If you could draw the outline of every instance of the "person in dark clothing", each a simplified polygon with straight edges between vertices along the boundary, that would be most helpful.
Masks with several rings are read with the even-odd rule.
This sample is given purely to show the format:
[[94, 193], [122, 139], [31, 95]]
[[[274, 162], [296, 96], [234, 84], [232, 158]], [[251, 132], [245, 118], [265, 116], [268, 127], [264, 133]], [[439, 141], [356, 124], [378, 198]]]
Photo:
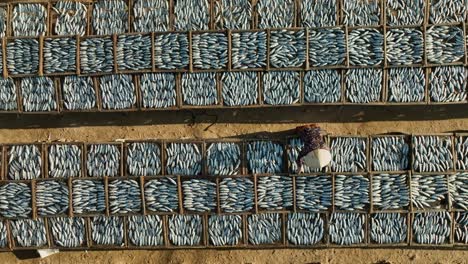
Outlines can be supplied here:
[[304, 144], [303, 148], [302, 148], [296, 161], [298, 170], [297, 173], [303, 172], [304, 164], [312, 168], [321, 168], [329, 164], [331, 157], [329, 149], [326, 145], [323, 138], [321, 128], [315, 124], [308, 125], [296, 127], [296, 132]]

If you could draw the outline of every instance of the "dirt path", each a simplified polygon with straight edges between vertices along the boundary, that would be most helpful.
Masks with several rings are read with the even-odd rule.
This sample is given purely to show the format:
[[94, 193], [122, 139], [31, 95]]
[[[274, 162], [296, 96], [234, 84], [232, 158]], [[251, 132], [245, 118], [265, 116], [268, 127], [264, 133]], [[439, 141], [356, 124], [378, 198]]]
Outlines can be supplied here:
[[406, 263], [419, 264], [430, 264], [434, 263], [447, 264], [462, 264], [467, 263], [468, 251], [434, 250], [412, 250], [390, 249], [350, 249], [306, 250], [291, 250], [191, 250], [169, 251], [103, 251], [81, 252], [62, 252], [42, 260], [18, 261], [12, 253], [1, 253], [2, 263], [6, 263], [63, 264], [76, 264], [113, 263], [117, 264], [138, 263], [151, 263], [174, 264], [179, 263], [216, 264], [227, 263], [250, 264], [295, 263], [313, 264], [317, 263], [326, 264], [341, 264], [346, 263], [361, 264], [402, 264]]

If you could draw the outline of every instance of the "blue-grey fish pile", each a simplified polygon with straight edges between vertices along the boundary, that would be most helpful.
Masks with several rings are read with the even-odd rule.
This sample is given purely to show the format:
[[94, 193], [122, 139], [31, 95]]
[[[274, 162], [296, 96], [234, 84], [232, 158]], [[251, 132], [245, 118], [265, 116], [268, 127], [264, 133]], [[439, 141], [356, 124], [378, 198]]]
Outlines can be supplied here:
[[54, 144], [49, 147], [48, 152], [48, 171], [49, 177], [55, 178], [59, 177], [62, 178], [77, 177], [81, 176], [82, 156], [82, 152], [80, 146], [76, 145], [68, 144]]
[[115, 75], [109, 75], [100, 77], [99, 87], [100, 87], [102, 103], [104, 109], [128, 109], [133, 107], [136, 103], [136, 91], [134, 83], [131, 75], [123, 74], [119, 74]]
[[364, 138], [342, 137], [338, 137], [331, 140], [331, 153], [332, 157], [331, 166], [332, 171], [337, 172], [352, 172], [365, 171], [367, 168], [367, 146], [366, 139]]
[[370, 219], [371, 223], [370, 234], [372, 241], [378, 244], [393, 244], [404, 243], [407, 238], [407, 232], [408, 228], [406, 216], [402, 215], [398, 213], [378, 213], [372, 215]]
[[411, 175], [411, 198], [413, 205], [417, 208], [444, 208], [446, 201], [448, 190], [448, 184], [446, 175]]
[[188, 105], [201, 106], [214, 105], [218, 104], [218, 96], [216, 74], [212, 72], [206, 72], [201, 73], [183, 73], [181, 83], [182, 92], [183, 104]]
[[236, 245], [240, 243], [242, 239], [242, 217], [238, 215], [211, 215], [208, 220], [208, 234], [211, 245], [212, 244], [215, 246], [229, 246]]
[[104, 183], [99, 180], [74, 180], [72, 183], [72, 195], [73, 209], [74, 213], [78, 214], [89, 213], [102, 213], [106, 209], [105, 192]]
[[465, 45], [463, 28], [454, 26], [431, 26], [426, 32], [426, 54], [428, 62], [436, 64], [443, 63], [447, 63], [458, 62], [464, 57]]
[[361, 175], [335, 175], [334, 201], [334, 205], [340, 210], [347, 210], [351, 211], [358, 210], [365, 210], [369, 203], [369, 179]]
[[[287, 149], [288, 157], [288, 162], [289, 172], [292, 173], [297, 173], [298, 167], [296, 162], [300, 152], [304, 145], [302, 139], [298, 138], [292, 138], [288, 141], [289, 145]], [[303, 173], [321, 172], [320, 171], [322, 170], [308, 167], [305, 163], [303, 166]]]
[[235, 178], [225, 178], [220, 181], [219, 188], [219, 193], [220, 207], [222, 211], [230, 213], [235, 212], [246, 212], [252, 210], [254, 206], [254, 185], [253, 181], [249, 178], [241, 177]]
[[67, 212], [69, 207], [69, 194], [68, 187], [66, 183], [61, 181], [41, 181], [36, 183], [36, 199], [35, 203], [37, 210], [37, 214], [40, 216], [46, 216], [63, 214]]
[[238, 29], [236, 30], [245, 29], [243, 30], [250, 29], [250, 25], [252, 20], [252, 6], [250, 0], [219, 0], [214, 2], [214, 21], [216, 29]]
[[287, 237], [290, 242], [295, 245], [311, 245], [319, 243], [323, 240], [325, 231], [324, 221], [320, 214], [316, 213], [288, 213], [287, 228]]
[[127, 147], [127, 156], [126, 160], [127, 164], [127, 172], [131, 176], [153, 176], [158, 175], [162, 172], [161, 152], [160, 147], [158, 143], [143, 142], [139, 143], [130, 143]]
[[141, 211], [141, 206], [142, 202], [141, 199], [140, 186], [136, 180], [117, 180], [109, 181], [108, 185], [109, 203], [109, 210], [111, 214], [116, 214], [137, 213]]
[[105, 35], [118, 34], [125, 33], [129, 27], [128, 22], [128, 15], [129, 8], [124, 0], [116, 0], [110, 1], [104, 0], [100, 0], [93, 4], [92, 24], [94, 30], [97, 35]]
[[85, 219], [77, 217], [72, 218], [64, 217], [58, 217], [56, 218], [50, 218], [49, 222], [52, 236], [51, 237], [53, 244], [62, 247], [72, 248], [81, 246], [86, 243], [86, 230]]
[[20, 219], [16, 220], [10, 221], [11, 234], [16, 246], [21, 247], [39, 247], [46, 246], [48, 241], [46, 232], [47, 232], [44, 219], [33, 220], [29, 219]]
[[296, 177], [296, 188], [295, 192], [296, 196], [296, 204], [298, 208], [302, 210], [313, 211], [325, 211], [329, 209], [332, 205], [332, 177], [324, 175], [318, 176], [306, 176]]
[[169, 18], [170, 14], [169, 7], [169, 1], [163, 0], [135, 0], [133, 7], [133, 28], [135, 32], [145, 32], [164, 31], [168, 30], [169, 26]]
[[270, 36], [269, 44], [270, 54], [270, 65], [275, 68], [299, 67], [303, 66], [306, 60], [306, 34], [305, 30], [293, 30], [281, 29], [283, 30], [271, 31]]
[[14, 36], [34, 36], [34, 37], [46, 34], [48, 25], [48, 13], [46, 8], [43, 4], [27, 3], [23, 4], [19, 2], [13, 9], [12, 19], [11, 23]]
[[0, 215], [7, 218], [29, 218], [32, 211], [32, 199], [31, 188], [28, 184], [24, 183], [9, 183], [0, 186]]
[[7, 23], [7, 11], [6, 7], [0, 7], [0, 38], [1, 38], [5, 37], [6, 33]]
[[113, 61], [114, 63], [114, 54], [113, 41], [111, 37], [100, 37], [98, 38], [92, 38], [82, 39], [80, 42], [80, 66], [82, 73], [111, 73], [114, 68]]
[[8, 240], [7, 226], [5, 222], [1, 221], [0, 222], [0, 248], [4, 248], [7, 247], [8, 243], [9, 243]]
[[464, 172], [465, 173], [459, 173], [449, 176], [449, 188], [448, 186], [450, 200], [452, 204], [452, 207], [458, 208], [462, 208], [464, 210], [468, 210], [468, 173]]
[[292, 178], [288, 176], [278, 176], [274, 175], [272, 176], [265, 176], [257, 178], [257, 203], [259, 208], [265, 210], [276, 210], [287, 209], [293, 206], [293, 193]]
[[452, 219], [449, 212], [425, 212], [421, 213], [415, 213], [413, 222], [412, 220], [413, 239], [416, 243], [421, 244], [427, 244], [436, 245], [446, 243], [448, 242], [450, 236]]
[[111, 177], [120, 175], [120, 162], [121, 154], [118, 145], [108, 144], [96, 144], [90, 146], [87, 152], [86, 167], [87, 167], [88, 175], [92, 177], [100, 177], [109, 176]]
[[247, 153], [248, 169], [249, 173], [259, 174], [264, 173], [279, 173], [283, 171], [283, 148], [281, 144], [270, 141], [256, 141], [248, 143], [247, 148]]
[[468, 212], [458, 212], [455, 214], [454, 239], [457, 244], [458, 243], [468, 244]]
[[62, 97], [64, 101], [64, 105], [65, 109], [70, 110], [88, 110], [96, 107], [96, 92], [94, 86], [92, 77], [78, 76], [67, 76], [63, 79], [62, 88]]
[[223, 142], [213, 143], [207, 148], [206, 156], [207, 162], [208, 175], [233, 175], [240, 174], [240, 170], [241, 160], [242, 159], [239, 144], [235, 143]]
[[160, 216], [156, 215], [149, 215], [145, 216], [139, 215], [137, 216], [130, 216], [128, 219], [128, 239], [131, 244], [137, 246], [157, 246], [163, 244], [163, 222]]
[[115, 217], [111, 216], [111, 217], [98, 216], [91, 219], [91, 237], [94, 244], [101, 245], [115, 245], [117, 246], [124, 245], [124, 237], [123, 218], [119, 217]]
[[[3, 42], [0, 42], [0, 73], [1, 73], [0, 76], [1, 77], [3, 77], [3, 71], [4, 70], [3, 67], [4, 67], [3, 62], [4, 51], [3, 50]], [[1, 7], [0, 9], [1, 11]]]
[[232, 33], [231, 38], [231, 53], [232, 67], [235, 69], [261, 68], [266, 66], [267, 52], [267, 32], [265, 31], [246, 32], [236, 32]]
[[380, 1], [376, 0], [365, 1], [357, 0], [348, 0], [343, 2], [343, 6], [344, 24], [348, 26], [375, 26], [380, 24]]
[[151, 69], [152, 65], [152, 43], [150, 35], [134, 34], [136, 35], [119, 35], [116, 46], [116, 51], [117, 65], [120, 70], [140, 70]]
[[75, 38], [46, 38], [44, 41], [43, 55], [44, 61], [44, 73], [48, 74], [51, 73], [74, 73], [76, 70], [76, 52], [77, 50], [76, 45], [77, 43]]
[[409, 166], [410, 145], [406, 142], [404, 137], [394, 136], [386, 136], [384, 137], [378, 137], [372, 138], [372, 143], [371, 147], [372, 153], [372, 167], [373, 171], [398, 171], [407, 170]]
[[300, 16], [303, 27], [320, 27], [335, 26], [338, 22], [338, 1], [322, 0], [302, 0], [300, 3]]
[[249, 243], [254, 245], [279, 243], [282, 238], [282, 221], [279, 213], [268, 213], [266, 214], [255, 214], [247, 216], [248, 228], [248, 239]]
[[381, 101], [380, 100], [383, 89], [383, 70], [374, 68], [363, 68], [361, 69], [349, 69], [345, 75], [346, 95], [347, 101], [354, 103], [369, 103]]
[[366, 215], [358, 213], [332, 213], [330, 219], [329, 228], [330, 242], [334, 244], [345, 245], [359, 244], [364, 243], [365, 239], [365, 233]]
[[206, 30], [209, 28], [210, 18], [210, 0], [175, 0], [174, 3], [174, 11], [175, 19], [174, 24], [175, 30], [181, 31], [192, 30]]
[[55, 33], [58, 35], [78, 35], [82, 36], [86, 34], [87, 20], [87, 7], [82, 3], [74, 1], [66, 0], [59, 0], [52, 8], [58, 15], [56, 19], [55, 26]]
[[403, 103], [418, 102], [423, 102], [425, 98], [425, 91], [426, 81], [424, 71], [426, 71], [422, 68], [408, 67], [402, 68], [390, 68], [387, 73], [388, 85], [387, 87], [388, 91], [388, 101], [391, 102]]
[[406, 174], [399, 175], [397, 174], [381, 174], [377, 175], [372, 175], [372, 203], [375, 208], [379, 210], [399, 209], [403, 209], [409, 205], [409, 192], [407, 176]]
[[295, 14], [295, 0], [260, 0], [257, 2], [256, 9], [259, 17], [258, 26], [260, 28], [281, 28], [290, 27], [294, 26]]
[[192, 175], [192, 176], [201, 174], [202, 170], [202, 154], [199, 148], [200, 146], [196, 144], [192, 143], [169, 143], [166, 147], [166, 170], [167, 174], [172, 175]]
[[145, 108], [167, 108], [172, 107], [176, 105], [176, 76], [172, 73], [149, 73], [141, 75], [140, 82], [140, 86], [142, 101], [142, 106]]
[[341, 99], [341, 74], [339, 70], [333, 70], [317, 70], [307, 71], [304, 76], [304, 101], [307, 103], [338, 103]]
[[57, 109], [56, 95], [55, 85], [52, 79], [48, 77], [30, 77], [21, 79], [20, 85], [22, 98], [23, 110], [27, 112], [46, 112], [53, 111]]
[[467, 88], [468, 71], [465, 67], [461, 66], [443, 66], [441, 67], [435, 67], [430, 75], [429, 84], [429, 92], [431, 101], [436, 102], [466, 102], [468, 93]]
[[265, 104], [270, 105], [289, 105], [298, 103], [300, 99], [300, 79], [299, 72], [291, 71], [271, 71], [263, 74], [262, 86], [263, 90], [263, 100]]
[[361, 28], [359, 29], [354, 29], [349, 32], [348, 41], [348, 45], [349, 61], [350, 65], [363, 66], [371, 66], [380, 65], [384, 58], [384, 52], [383, 47], [384, 37], [382, 33], [377, 29], [373, 28]]
[[258, 98], [259, 94], [258, 89], [258, 76], [256, 72], [224, 72], [221, 77], [222, 87], [222, 96], [224, 105], [229, 106], [244, 106], [258, 104]]
[[387, 62], [391, 65], [405, 65], [418, 64], [422, 63], [424, 51], [423, 34], [420, 29], [412, 28], [395, 28], [393, 29], [389, 29], [386, 34], [386, 58]]
[[459, 136], [455, 138], [456, 142], [455, 146], [456, 156], [456, 169], [459, 170], [468, 170], [468, 137], [460, 136]]
[[412, 139], [414, 157], [413, 158], [413, 169], [418, 172], [442, 172], [447, 171], [453, 169], [452, 140], [450, 136], [413, 136]]
[[37, 39], [25, 38], [23, 39], [14, 39], [7, 43], [6, 52], [6, 57], [7, 67], [9, 74], [37, 74], [39, 69], [39, 42]]
[[346, 43], [345, 32], [343, 28], [322, 28], [318, 29], [311, 29], [309, 32], [309, 51], [308, 53], [310, 65], [313, 67], [332, 66], [343, 65], [345, 61], [346, 57]]
[[462, 0], [431, 0], [430, 8], [429, 13], [429, 21], [434, 24], [451, 23], [463, 22], [465, 19], [467, 8], [466, 1]]
[[224, 33], [213, 33], [192, 34], [192, 53], [193, 67], [197, 69], [202, 69], [206, 70], [213, 69], [222, 69], [226, 68], [228, 60], [228, 36]]
[[39, 178], [42, 174], [42, 159], [41, 152], [40, 148], [36, 145], [14, 145], [9, 148], [8, 153], [8, 179], [13, 180], [29, 180]]
[[144, 186], [144, 192], [146, 209], [150, 211], [157, 212], [172, 212], [177, 211], [178, 207], [178, 184], [174, 178], [167, 177], [165, 178], [161, 178], [149, 180]]
[[8, 111], [13, 110], [17, 110], [18, 108], [16, 89], [15, 83], [14, 83], [13, 79], [9, 78], [4, 78], [0, 77], [0, 109]]
[[189, 44], [188, 35], [183, 33], [169, 33], [165, 34], [159, 34], [155, 36], [154, 45], [154, 58], [155, 64], [158, 69], [172, 70], [177, 69], [183, 69], [188, 67], [190, 62], [189, 51]]
[[174, 245], [179, 246], [195, 246], [200, 244], [202, 239], [203, 231], [202, 217], [198, 215], [173, 215], [168, 218], [169, 238], [170, 242]]
[[390, 26], [415, 25], [419, 25], [423, 23], [425, 11], [426, 1], [424, 0], [386, 0], [386, 12], [387, 24]]
[[183, 196], [183, 203], [184, 209], [190, 211], [203, 212], [207, 212], [214, 211], [217, 205], [216, 194], [216, 183], [212, 181], [203, 179], [190, 179], [182, 182]]

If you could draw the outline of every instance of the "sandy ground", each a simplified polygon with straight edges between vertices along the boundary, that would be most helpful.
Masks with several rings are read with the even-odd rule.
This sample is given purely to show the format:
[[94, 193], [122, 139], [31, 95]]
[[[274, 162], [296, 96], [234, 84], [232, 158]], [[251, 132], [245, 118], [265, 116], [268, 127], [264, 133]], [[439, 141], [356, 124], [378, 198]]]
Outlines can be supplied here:
[[165, 264], [186, 263], [195, 263], [200, 264], [207, 263], [211, 264], [232, 263], [246, 264], [279, 263], [284, 264], [289, 263], [320, 264], [336, 264], [351, 263], [356, 264], [360, 263], [373, 264], [395, 264], [400, 263], [429, 264], [433, 263], [456, 264], [462, 264], [467, 263], [468, 255], [467, 251], [415, 250], [385, 249], [342, 249], [314, 250], [309, 249], [305, 250], [225, 250], [221, 251], [213, 250], [157, 251], [104, 251], [82, 252], [63, 252], [42, 260], [34, 260], [22, 261], [16, 260], [12, 253], [1, 253], [2, 263], [27, 263], [44, 264], [49, 263], [72, 264], [111, 263], [116, 264], [139, 263], [161, 263]]
[[[381, 107], [318, 107], [300, 108], [230, 110], [135, 113], [126, 114], [116, 113], [47, 115], [31, 116], [4, 115], [0, 117], [0, 142], [6, 143], [54, 140], [63, 139], [81, 141], [108, 141], [118, 139], [163, 139], [241, 137], [249, 138], [266, 136], [279, 137], [295, 126], [316, 121], [329, 133], [364, 135], [382, 133], [424, 133], [447, 132], [468, 130], [467, 106], [456, 106], [420, 107], [401, 107], [397, 108]], [[13, 253], [0, 253], [0, 263], [137, 263], [304, 263], [393, 263], [468, 263], [468, 251], [457, 250], [345, 249], [298, 250], [286, 249], [271, 250], [173, 250], [147, 251], [141, 250], [111, 251], [63, 252], [43, 260], [18, 260]]]

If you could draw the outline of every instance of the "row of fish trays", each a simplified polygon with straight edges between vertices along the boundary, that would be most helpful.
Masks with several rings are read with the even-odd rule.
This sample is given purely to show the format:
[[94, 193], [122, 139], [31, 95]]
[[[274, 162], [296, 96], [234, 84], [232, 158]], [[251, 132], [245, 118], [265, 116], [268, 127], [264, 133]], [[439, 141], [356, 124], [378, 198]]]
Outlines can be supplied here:
[[[253, 72], [235, 73], [192, 73], [122, 74], [97, 77], [30, 77], [0, 80], [3, 87], [1, 113], [44, 114], [75, 112], [119, 112], [194, 109], [229, 109], [326, 105], [412, 105], [467, 104], [466, 80], [463, 76], [468, 72], [462, 65], [451, 70], [445, 67], [427, 68], [403, 68], [383, 70], [371, 69], [328, 70], [322, 74], [318, 71], [301, 72], [293, 71], [257, 73]], [[403, 70], [402, 75], [398, 73], [399, 69]], [[205, 89], [198, 89], [201, 85]], [[366, 78], [372, 76], [372, 80]]]
[[[288, 137], [284, 139], [226, 139], [190, 140], [145, 140], [117, 142], [44, 142], [12, 144], [4, 144], [2, 148], [0, 178], [5, 180], [45, 178], [60, 178], [94, 176], [130, 176], [201, 175], [215, 176], [220, 175], [247, 175], [271, 173], [297, 173], [296, 160], [303, 145], [298, 137]], [[364, 136], [336, 135], [325, 136], [325, 141], [331, 147], [332, 157], [331, 164], [320, 170], [304, 167], [304, 173], [323, 173], [327, 172], [342, 173], [379, 173], [405, 171], [410, 170], [414, 174], [425, 174], [467, 172], [466, 165], [468, 157], [466, 148], [468, 133], [440, 133], [436, 134], [412, 135], [396, 134]], [[26, 175], [18, 175], [22, 168], [26, 168]], [[150, 165], [141, 163], [147, 160], [152, 161]], [[271, 164], [262, 163], [262, 158]], [[103, 157], [109, 159], [99, 161]]]
[[[30, 37], [7, 37], [2, 40], [2, 51], [3, 77], [9, 77], [76, 75], [90, 76], [123, 73], [179, 72], [269, 71], [356, 68], [428, 67], [435, 66], [463, 65], [468, 63], [466, 53], [466, 24], [455, 23], [438, 25], [430, 28], [412, 27], [368, 27], [355, 29], [346, 27], [290, 28], [247, 30], [221, 30], [114, 34], [110, 35]], [[20, 53], [25, 55], [13, 57]], [[449, 29], [458, 30], [453, 32]]]
[[305, 213], [243, 214], [227, 216], [212, 214], [183, 216], [179, 215], [138, 217], [134, 216], [115, 217], [49, 218], [38, 220], [2, 220], [2, 251], [35, 249], [42, 248], [54, 248], [75, 250], [90, 249], [172, 249], [195, 248], [323, 248], [346, 247], [398, 247], [405, 248], [432, 247], [466, 248], [466, 217], [453, 212], [439, 211], [421, 213], [403, 213], [381, 214], [347, 213]]
[[[362, 212], [393, 211], [415, 212], [429, 210], [433, 208], [459, 210], [466, 208], [466, 201], [459, 200], [467, 195], [459, 190], [464, 188], [463, 179], [455, 184], [454, 175], [427, 175], [423, 177], [400, 172], [397, 174], [378, 174], [374, 175], [334, 174], [293, 176], [287, 175], [270, 175], [210, 177], [203, 176], [139, 177], [114, 177], [67, 179], [53, 179], [21, 180], [2, 182], [2, 192], [7, 196], [17, 193], [19, 188], [24, 193], [28, 193], [27, 197], [14, 197], [1, 215], [6, 218], [18, 218], [75, 215], [111, 215], [172, 214], [176, 213], [191, 214], [214, 212], [226, 214], [237, 212], [253, 212], [257, 213], [291, 211], [357, 211]], [[346, 188], [360, 184], [353, 194]], [[384, 182], [396, 188], [395, 193], [389, 194], [390, 190]], [[324, 188], [319, 194], [309, 190], [314, 188]], [[132, 196], [128, 197], [126, 191], [132, 191]], [[167, 201], [163, 201], [158, 196], [167, 197]], [[18, 203], [17, 209], [10, 207]], [[158, 187], [165, 188], [159, 191]]]
[[[466, 20], [463, 11], [463, 2], [434, 4], [429, 1], [420, 0], [404, 8], [406, 12], [396, 3], [383, 1], [372, 1], [364, 3], [341, 1], [333, 1], [322, 4], [312, 4], [305, 1], [246, 1], [242, 3], [225, 3], [221, 0], [205, 1], [190, 6], [188, 2], [182, 1], [162, 1], [154, 3], [148, 3], [132, 0], [123, 0], [112, 3], [99, 3], [99, 1], [83, 0], [81, 6], [58, 6], [56, 0], [48, 2], [33, 2], [38, 5], [30, 8], [37, 13], [31, 12], [26, 14], [39, 20], [33, 22], [42, 24], [37, 33], [49, 35], [59, 34], [63, 32], [76, 32], [82, 34], [102, 34], [109, 31], [114, 31], [122, 33], [145, 31], [157, 28], [168, 30], [182, 30], [186, 28], [207, 29], [214, 29], [241, 28], [245, 29], [304, 26], [334, 26], [338, 25], [359, 26], [392, 25], [425, 25], [433, 23], [456, 22], [462, 22]], [[12, 4], [2, 4], [7, 20], [6, 36], [14, 36], [12, 24], [15, 9], [19, 3], [12, 0]], [[154, 24], [148, 22], [151, 18], [155, 20]], [[18, 24], [25, 21], [18, 20]]]
[[214, 213], [228, 215], [243, 213], [308, 212], [353, 212], [366, 213], [389, 212], [422, 212], [434, 210], [466, 211], [468, 207], [466, 186], [468, 181], [468, 174], [455, 174], [413, 175], [409, 171], [379, 174], [353, 174], [349, 173], [333, 174], [328, 173], [299, 175], [279, 174], [220, 176], [163, 176], [119, 177], [91, 177], [60, 179], [44, 179], [0, 181], [1, 205], [0, 219], [16, 219], [52, 217], [148, 215], [199, 214]]

